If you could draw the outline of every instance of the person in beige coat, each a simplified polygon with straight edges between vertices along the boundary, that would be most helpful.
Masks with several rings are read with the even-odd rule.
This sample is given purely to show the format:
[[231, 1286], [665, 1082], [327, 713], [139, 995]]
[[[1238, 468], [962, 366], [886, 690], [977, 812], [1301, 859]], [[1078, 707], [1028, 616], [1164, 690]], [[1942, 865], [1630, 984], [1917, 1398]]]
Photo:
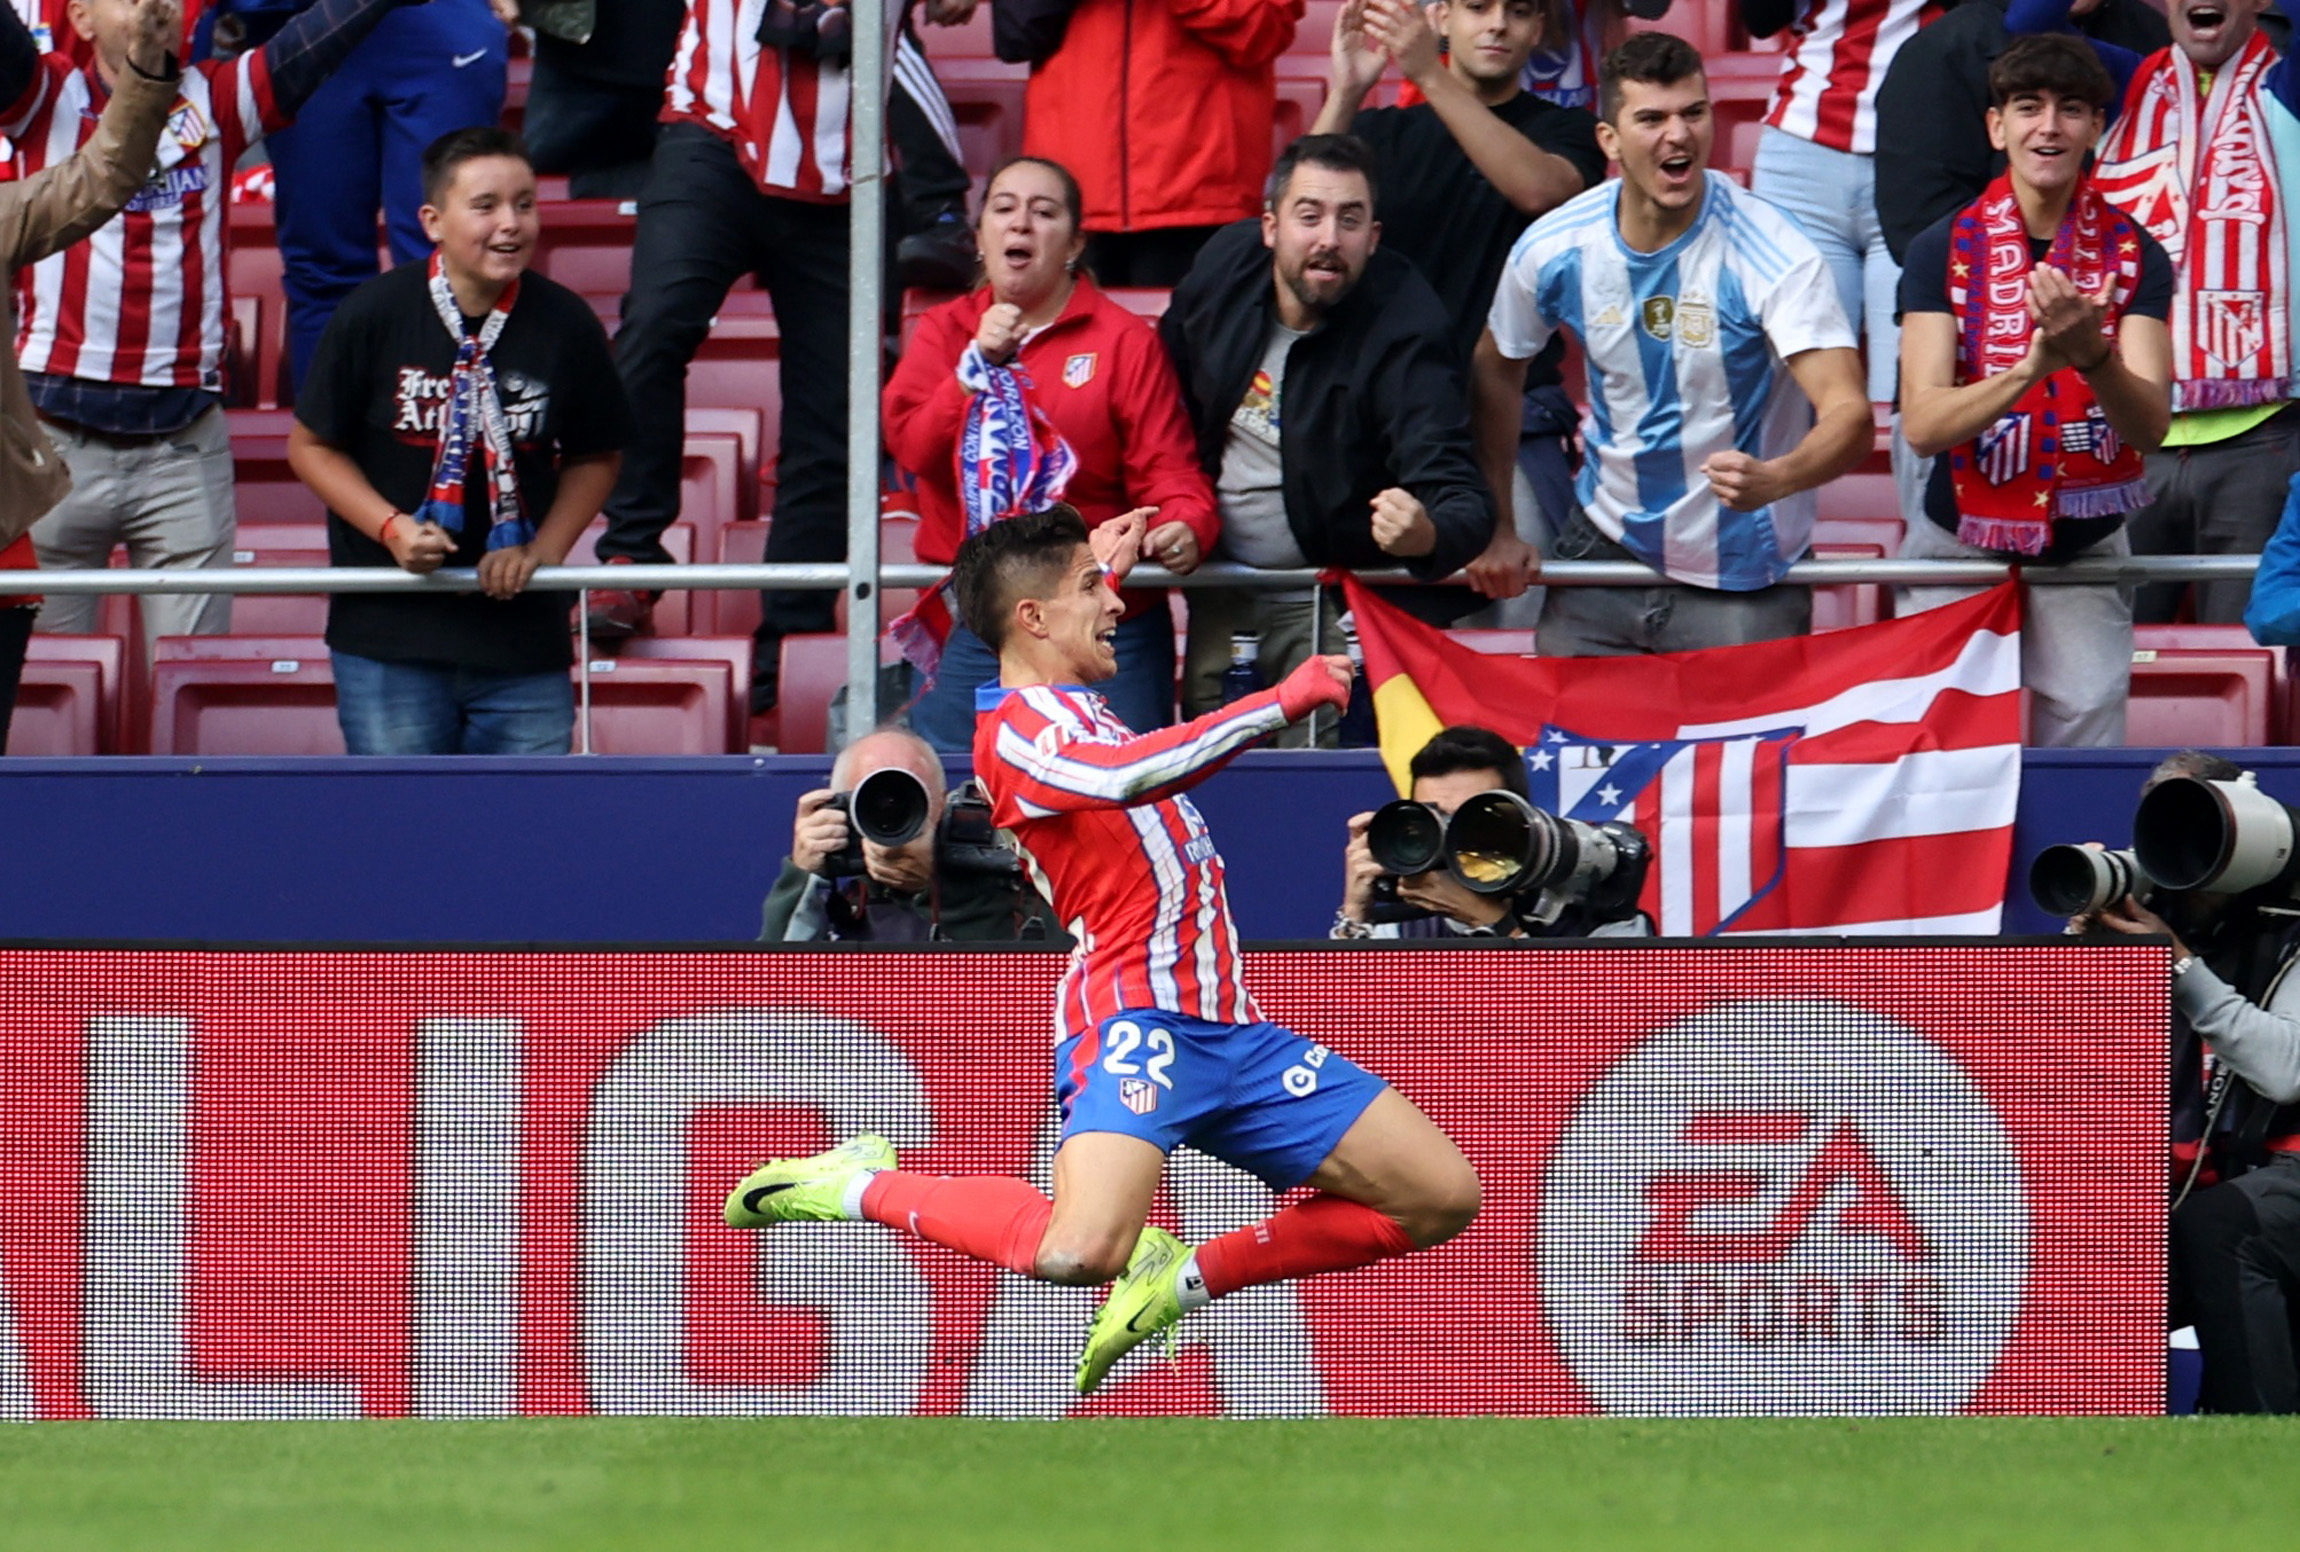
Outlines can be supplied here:
[[[158, 138], [177, 100], [177, 62], [172, 54], [180, 27], [180, 0], [101, 0], [135, 12], [127, 70], [121, 73], [93, 137], [70, 159], [19, 181], [0, 182], [0, 267], [4, 267], [7, 338], [15, 338], [14, 272], [84, 239], [118, 214], [153, 173]], [[28, 530], [70, 490], [71, 476], [35, 414], [12, 348], [0, 360], [0, 573], [36, 566]], [[0, 596], [0, 752], [4, 750], [38, 599]]]

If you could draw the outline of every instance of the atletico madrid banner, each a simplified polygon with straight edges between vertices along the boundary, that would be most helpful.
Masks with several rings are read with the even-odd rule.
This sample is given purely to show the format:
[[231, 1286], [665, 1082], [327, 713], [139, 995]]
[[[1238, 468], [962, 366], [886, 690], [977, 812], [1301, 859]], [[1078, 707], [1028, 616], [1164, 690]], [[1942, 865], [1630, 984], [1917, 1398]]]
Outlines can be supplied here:
[[[544, 1414], [1378, 1414], [2152, 1412], [2162, 1401], [2167, 953], [2161, 943], [1609, 943], [1567, 947], [1327, 945], [1247, 954], [1246, 973], [1266, 1013], [1386, 1076], [1456, 1138], [1484, 1185], [1480, 1217], [1453, 1243], [1359, 1272], [1238, 1293], [1185, 1321], [1177, 1360], [1138, 1351], [1084, 1404], [1070, 1382], [1096, 1291], [1047, 1287], [868, 1223], [727, 1230], [721, 1198], [761, 1158], [809, 1153], [865, 1128], [890, 1137], [907, 1169], [1047, 1179], [1055, 1140], [1049, 1012], [1062, 961], [1052, 953], [898, 950], [677, 953], [0, 949], [0, 1417], [287, 1418]], [[1154, 1215], [1194, 1242], [1267, 1216], [1274, 1200], [1260, 1184], [1187, 1149], [1177, 1154]]]
[[1536, 806], [1585, 822], [1624, 821], [1643, 831], [1656, 853], [1642, 904], [1665, 937], [1749, 933], [1989, 934], [1999, 927], [2021, 771], [2019, 598], [2012, 583], [1913, 617], [1826, 634], [1666, 656], [1570, 659], [1483, 655], [1404, 615], [1352, 580], [1345, 583], [1363, 647], [1385, 763], [1404, 794], [1408, 761], [1430, 736], [1449, 724], [1483, 724], [1525, 749]]

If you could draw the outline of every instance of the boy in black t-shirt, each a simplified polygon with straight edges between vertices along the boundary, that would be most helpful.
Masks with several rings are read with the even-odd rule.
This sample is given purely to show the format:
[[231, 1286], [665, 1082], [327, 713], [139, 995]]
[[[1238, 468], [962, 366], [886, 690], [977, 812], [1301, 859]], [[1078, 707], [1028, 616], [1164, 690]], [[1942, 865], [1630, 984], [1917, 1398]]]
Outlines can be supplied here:
[[292, 468], [327, 503], [333, 565], [396, 566], [419, 575], [446, 566], [478, 568], [480, 593], [331, 595], [328, 632], [345, 744], [352, 754], [567, 753], [573, 730], [567, 595], [524, 591], [538, 566], [559, 565], [612, 489], [632, 420], [603, 330], [579, 296], [526, 269], [538, 232], [535, 177], [517, 136], [485, 127], [445, 135], [425, 152], [423, 225], [437, 247], [428, 265], [406, 264], [358, 288], [332, 316], [299, 398], [288, 450]]
[[[1464, 373], [1487, 318], [1497, 281], [1516, 239], [1537, 218], [1604, 179], [1608, 167], [1591, 114], [1521, 90], [1521, 78], [1532, 51], [1543, 44], [1548, 7], [1535, 0], [1445, 0], [1428, 10], [1407, 0], [1347, 0], [1335, 20], [1327, 95], [1314, 132], [1356, 134], [1375, 150], [1382, 170], [1379, 216], [1384, 244], [1410, 258], [1440, 296], [1452, 322], [1448, 344]], [[1538, 537], [1541, 512], [1561, 515], [1570, 501], [1573, 412], [1556, 371], [1561, 346], [1546, 353], [1529, 378], [1528, 420], [1519, 458], [1536, 501], [1512, 504]], [[1501, 537], [1468, 571], [1489, 596], [1508, 598], [1524, 592], [1533, 554], [1515, 534]], [[1408, 108], [1360, 108], [1391, 59], [1425, 100]]]

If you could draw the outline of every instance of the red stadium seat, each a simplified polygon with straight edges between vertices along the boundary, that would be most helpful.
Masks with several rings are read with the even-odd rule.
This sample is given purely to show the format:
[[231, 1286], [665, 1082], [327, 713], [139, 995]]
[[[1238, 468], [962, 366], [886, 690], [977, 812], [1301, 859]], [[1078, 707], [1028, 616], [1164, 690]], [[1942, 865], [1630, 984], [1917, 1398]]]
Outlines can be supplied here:
[[[126, 725], [128, 654], [126, 638], [117, 635], [35, 633], [27, 643], [26, 672], [29, 678], [35, 665], [92, 665], [97, 669], [96, 753], [120, 752], [128, 747]], [[20, 724], [24, 703], [20, 697], [18, 709]]]
[[92, 757], [101, 751], [104, 716], [104, 673], [100, 662], [84, 659], [28, 659], [24, 664], [5, 749], [6, 755], [21, 757]]
[[[760, 595], [756, 589], [710, 589], [698, 606], [700, 630], [706, 624], [710, 633], [719, 636], [748, 635], [757, 629], [761, 619]], [[755, 565], [763, 562], [769, 523], [756, 522], [731, 524], [720, 531], [718, 563], [724, 565]]]
[[[673, 636], [684, 635], [691, 627], [695, 596], [687, 590], [672, 590], [663, 592], [654, 609], [654, 630], [659, 634]], [[670, 553], [672, 564], [689, 565], [695, 561], [695, 531], [692, 525], [682, 521], [670, 524], [661, 536], [661, 544]], [[579, 537], [565, 562], [571, 566], [597, 566], [596, 546], [606, 527], [604, 516], [596, 519]], [[602, 577], [598, 586], [614, 587], [613, 577]]]
[[[756, 481], [743, 478], [740, 441], [729, 434], [687, 432], [682, 454], [680, 520], [694, 529], [696, 553], [704, 555], [716, 554], [719, 533], [727, 524], [756, 517]], [[746, 493], [752, 498], [747, 509], [744, 500]]]
[[636, 229], [636, 209], [634, 203], [614, 200], [572, 200], [543, 207], [536, 247], [531, 262], [532, 268], [562, 285], [582, 293], [619, 296], [628, 289], [631, 253]]
[[243, 529], [249, 525], [266, 526], [309, 525], [324, 522], [325, 508], [319, 497], [299, 480], [242, 479], [235, 484], [234, 503], [238, 522]]
[[152, 752], [161, 755], [341, 755], [345, 750], [335, 713], [332, 666], [324, 650], [315, 656], [254, 661], [160, 661], [153, 667]]
[[329, 650], [319, 634], [235, 635], [213, 636], [170, 636], [158, 638], [155, 644], [155, 663], [224, 661], [261, 662], [326, 658]]
[[[597, 754], [649, 755], [701, 755], [728, 753], [732, 677], [727, 662], [697, 659], [668, 661], [627, 656], [595, 659], [589, 666], [589, 752]], [[579, 728], [575, 748], [584, 748]]]
[[[1816, 633], [1872, 624], [1886, 617], [1888, 597], [1884, 585], [1876, 583], [1854, 583], [1813, 588], [1812, 632]], [[1881, 547], [1875, 544], [1814, 544], [1813, 553], [1815, 559], [1884, 559]]]
[[687, 435], [717, 434], [734, 436], [738, 444], [738, 477], [750, 486], [750, 494], [741, 498], [745, 504], [741, 510], [748, 514], [756, 512], [757, 484], [768, 477], [762, 468], [762, 447], [769, 429], [762, 412], [754, 407], [701, 404], [690, 395], [684, 414], [684, 428]]
[[2126, 742], [2131, 747], [2238, 747], [2268, 744], [2275, 700], [2277, 662], [2274, 650], [2256, 646], [2249, 649], [2153, 648], [2135, 650]]
[[621, 661], [643, 660], [724, 664], [729, 676], [728, 712], [725, 751], [740, 753], [748, 748], [749, 703], [755, 642], [748, 636], [685, 637], [639, 636], [594, 651], [594, 663], [610, 655]]
[[[268, 524], [242, 521], [234, 538], [233, 566], [256, 568], [324, 568], [331, 564], [325, 527], [316, 523]], [[232, 600], [232, 632], [239, 635], [267, 636], [316, 634], [326, 629], [327, 596], [316, 594], [240, 594]]]
[[935, 57], [935, 70], [956, 119], [963, 167], [978, 186], [998, 164], [1019, 153], [1022, 147], [1028, 70], [1024, 66], [1008, 64], [989, 56], [987, 50], [981, 57]]
[[[782, 753], [817, 753], [825, 751], [829, 708], [832, 697], [846, 682], [846, 641], [842, 635], [828, 633], [787, 635], [780, 643], [779, 692], [775, 745]], [[880, 640], [880, 663], [892, 662], [900, 655], [891, 642]]]
[[2163, 652], [2168, 649], [2202, 649], [2243, 652], [2268, 651], [2274, 659], [2276, 676], [2275, 705], [2268, 736], [2278, 744], [2292, 743], [2295, 730], [2300, 730], [2300, 679], [2293, 674], [2290, 656], [2283, 647], [2263, 647], [2254, 640], [2248, 628], [2240, 624], [2171, 623], [2135, 625], [2135, 650]]

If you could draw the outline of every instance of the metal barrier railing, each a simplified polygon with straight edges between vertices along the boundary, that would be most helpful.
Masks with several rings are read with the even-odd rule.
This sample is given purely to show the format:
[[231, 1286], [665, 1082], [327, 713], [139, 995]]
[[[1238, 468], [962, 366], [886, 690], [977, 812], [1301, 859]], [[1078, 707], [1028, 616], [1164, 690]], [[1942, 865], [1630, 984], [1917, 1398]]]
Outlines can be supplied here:
[[[914, 563], [881, 565], [874, 579], [851, 578], [847, 564], [618, 565], [609, 572], [597, 566], [540, 568], [529, 589], [577, 593], [579, 752], [591, 752], [588, 593], [594, 590], [848, 590], [850, 603], [877, 620], [877, 589], [929, 587], [944, 579], [947, 567]], [[11, 590], [40, 595], [157, 594], [463, 593], [478, 590], [476, 570], [442, 570], [420, 576], [385, 567], [238, 567], [199, 570], [120, 569], [25, 572], [6, 584]], [[2100, 557], [2053, 566], [2018, 567], [1988, 560], [1809, 559], [1791, 567], [1786, 582], [1812, 586], [1856, 584], [1990, 585], [2015, 575], [2032, 584], [2051, 585], [2228, 580], [2254, 575], [2258, 555]], [[1273, 591], [1321, 587], [1318, 570], [1268, 570], [1212, 562], [1183, 577], [1146, 565], [1131, 573], [1130, 587], [1236, 587]], [[1538, 581], [1545, 586], [1651, 586], [1654, 571], [1635, 562], [1558, 562], [1545, 565]], [[1420, 580], [1402, 571], [1358, 571], [1359, 578], [1377, 584], [1418, 584]], [[851, 661], [849, 693], [855, 704], [875, 706], [875, 679], [857, 689]]]

